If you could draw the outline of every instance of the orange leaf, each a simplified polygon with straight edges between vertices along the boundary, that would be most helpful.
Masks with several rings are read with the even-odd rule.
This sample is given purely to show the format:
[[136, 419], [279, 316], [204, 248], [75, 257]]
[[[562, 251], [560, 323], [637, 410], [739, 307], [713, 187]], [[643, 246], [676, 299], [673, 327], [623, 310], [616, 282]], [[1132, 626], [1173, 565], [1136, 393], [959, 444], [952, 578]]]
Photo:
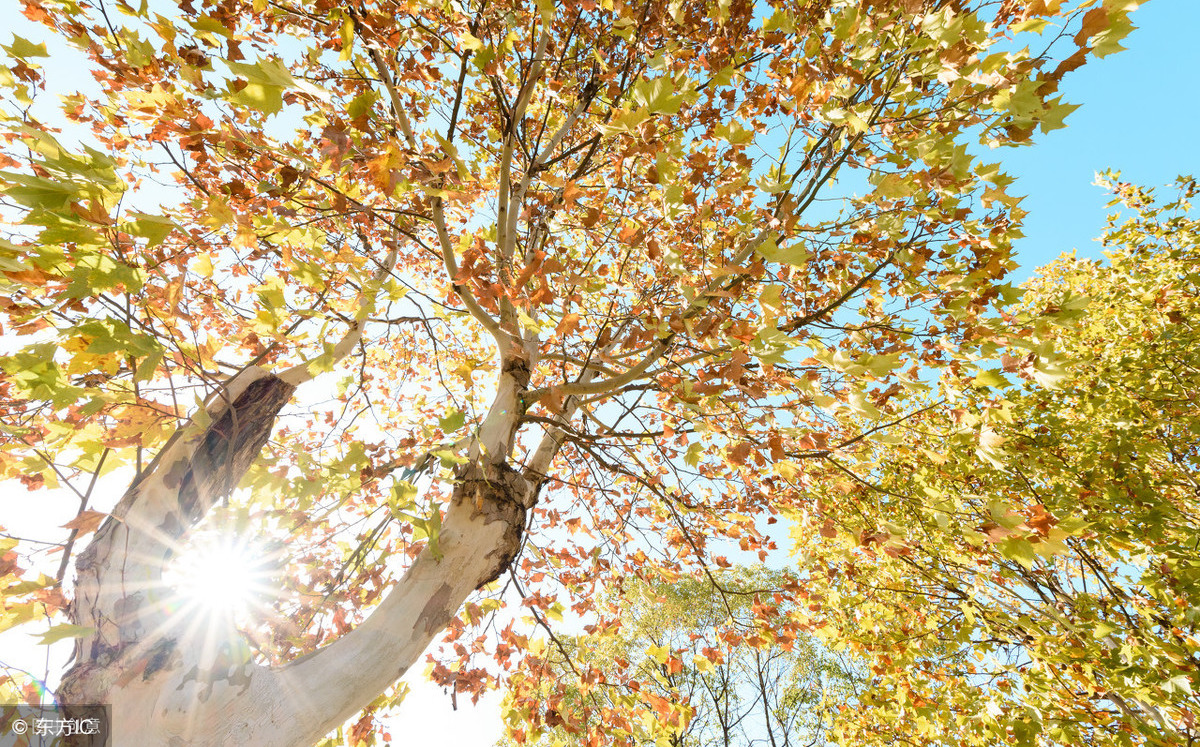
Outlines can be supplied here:
[[556, 335], [563, 336], [568, 335], [578, 328], [580, 320], [579, 314], [575, 313], [567, 313], [560, 321], [555, 330]]
[[582, 189], [579, 188], [576, 183], [572, 181], [567, 183], [564, 188], [562, 197], [565, 204], [569, 206], [575, 203], [584, 194]]
[[61, 526], [64, 528], [75, 530], [79, 536], [96, 531], [108, 514], [88, 509], [81, 512], [73, 519]]
[[735, 446], [726, 448], [726, 456], [731, 463], [739, 465], [744, 465], [751, 452], [751, 444], [742, 441]]
[[543, 279], [540, 287], [530, 297], [530, 302], [535, 305], [542, 305], [554, 302], [555, 296]]
[[993, 522], [988, 522], [976, 528], [985, 534], [988, 542], [995, 544], [1000, 542], [1017, 533]]
[[1102, 7], [1098, 7], [1091, 10], [1083, 16], [1081, 29], [1074, 39], [1077, 45], [1081, 47], [1085, 45], [1088, 39], [1106, 28], [1109, 22], [1108, 11]]
[[1087, 56], [1087, 52], [1086, 48], [1081, 48], [1060, 63], [1053, 72], [1050, 77], [1055, 80], [1059, 80], [1068, 73], [1080, 67], [1086, 62]]

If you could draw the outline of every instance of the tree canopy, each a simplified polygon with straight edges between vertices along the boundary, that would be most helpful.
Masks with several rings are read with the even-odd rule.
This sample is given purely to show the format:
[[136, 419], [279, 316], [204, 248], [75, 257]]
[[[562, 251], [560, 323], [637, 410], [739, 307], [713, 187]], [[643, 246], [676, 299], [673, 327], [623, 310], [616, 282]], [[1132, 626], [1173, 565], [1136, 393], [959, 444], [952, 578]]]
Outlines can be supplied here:
[[[621, 621], [620, 630], [604, 636], [590, 634], [552, 639], [531, 659], [532, 667], [508, 681], [509, 744], [530, 743], [550, 745], [584, 743], [590, 738], [646, 744], [705, 747], [759, 744], [825, 745], [839, 707], [860, 697], [867, 680], [850, 659], [833, 653], [803, 628], [779, 624], [798, 615], [793, 603], [775, 606], [769, 597], [792, 581], [785, 573], [746, 568], [719, 572], [713, 578], [690, 578], [668, 583], [629, 579], [600, 605], [612, 605]], [[559, 689], [558, 683], [575, 681], [580, 687]]]
[[[835, 650], [851, 649], [871, 662], [872, 692], [842, 732], [852, 743], [898, 735], [915, 742], [975, 744], [1187, 744], [1196, 738], [1197, 696], [1193, 689], [1200, 643], [1200, 601], [1196, 558], [1198, 475], [1196, 325], [1200, 228], [1189, 201], [1197, 193], [1195, 180], [1183, 176], [1169, 199], [1110, 175], [1102, 182], [1113, 191], [1116, 208], [1103, 237], [1105, 262], [1064, 257], [1042, 270], [1002, 320], [1016, 331], [993, 370], [980, 371], [952, 405], [923, 413], [895, 429], [896, 443], [857, 451], [836, 462], [842, 477], [813, 487], [818, 507], [793, 537], [810, 575], [805, 592], [820, 605], [809, 621]], [[1051, 345], [1066, 363], [1060, 372], [1038, 371], [1031, 362]]]
[[[589, 733], [634, 732], [633, 744], [838, 743], [1184, 745], [1196, 738], [1194, 682], [1200, 638], [1200, 563], [1196, 559], [1198, 468], [1196, 317], [1200, 300], [1200, 225], [1190, 204], [1198, 189], [1192, 177], [1181, 177], [1167, 198], [1108, 174], [1099, 183], [1113, 192], [1103, 262], [1066, 256], [1041, 270], [995, 321], [1007, 329], [989, 363], [953, 388], [954, 400], [916, 414], [894, 428], [890, 439], [843, 450], [827, 458], [825, 471], [807, 486], [813, 500], [793, 526], [794, 567], [778, 572], [742, 570], [654, 585], [634, 583], [618, 597], [620, 627], [607, 633], [552, 641], [530, 658], [529, 672], [510, 681], [510, 698], [524, 709], [510, 731], [539, 735], [543, 744], [582, 743]], [[602, 679], [629, 669], [643, 670], [638, 678]], [[1060, 368], [1034, 366], [1040, 356], [1063, 361]], [[657, 697], [673, 705], [648, 718]], [[584, 684], [558, 691], [558, 682]]]
[[[396, 681], [444, 629], [431, 676], [456, 692], [477, 694], [523, 663], [532, 641], [566, 613], [603, 632], [618, 621], [594, 604], [597, 590], [632, 575], [663, 583], [776, 554], [782, 517], [850, 519], [823, 496], [843, 461], [896, 445], [944, 396], [965, 397], [996, 373], [976, 362], [1014, 340], [994, 310], [1021, 295], [1005, 280], [1023, 212], [1000, 163], [978, 156], [1064, 125], [1059, 81], [1090, 58], [1117, 51], [1135, 3], [1125, 0], [775, 0], [487, 3], [85, 2], [24, 0], [24, 15], [44, 25], [50, 45], [18, 37], [7, 47], [0, 182], [7, 227], [0, 244], [5, 336], [0, 473], [32, 490], [66, 487], [80, 499], [54, 577], [24, 579], [30, 548], [7, 539], [6, 625], [46, 612], [70, 617], [47, 637], [76, 639], [75, 661], [59, 689], [64, 701], [112, 703], [118, 744], [177, 739], [190, 743], [310, 744], [362, 711], [343, 741], [372, 742]], [[279, 548], [274, 594], [251, 618], [201, 625], [172, 595], [167, 562], [202, 532], [225, 532]], [[1047, 379], [1060, 370], [1050, 343], [1034, 339], [1018, 370]], [[96, 84], [73, 94], [46, 57], [69, 54]], [[93, 494], [97, 479], [124, 468], [137, 473], [119, 502]], [[794, 577], [772, 593], [794, 597], [810, 583]], [[994, 426], [980, 448], [999, 448]]]

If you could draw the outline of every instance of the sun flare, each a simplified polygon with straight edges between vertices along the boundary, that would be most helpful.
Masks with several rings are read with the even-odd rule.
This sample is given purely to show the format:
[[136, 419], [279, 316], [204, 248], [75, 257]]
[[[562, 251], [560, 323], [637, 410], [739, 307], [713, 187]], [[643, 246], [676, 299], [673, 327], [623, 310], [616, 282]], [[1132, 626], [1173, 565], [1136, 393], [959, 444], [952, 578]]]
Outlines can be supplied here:
[[226, 537], [208, 537], [194, 543], [183, 552], [172, 566], [169, 579], [176, 588], [180, 601], [199, 612], [221, 616], [240, 616], [248, 612], [256, 602], [268, 594], [267, 559], [262, 549], [242, 539]]

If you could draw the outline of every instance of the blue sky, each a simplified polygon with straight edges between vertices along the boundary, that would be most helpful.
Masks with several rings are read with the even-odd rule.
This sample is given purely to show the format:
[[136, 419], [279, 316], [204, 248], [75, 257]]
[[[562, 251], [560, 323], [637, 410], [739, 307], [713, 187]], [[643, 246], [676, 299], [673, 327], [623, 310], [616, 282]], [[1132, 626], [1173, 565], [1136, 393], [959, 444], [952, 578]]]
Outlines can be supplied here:
[[[1024, 280], [1041, 265], [1073, 247], [1086, 256], [1099, 256], [1100, 247], [1094, 240], [1104, 226], [1106, 194], [1092, 183], [1095, 172], [1110, 168], [1122, 170], [1125, 179], [1148, 185], [1166, 184], [1182, 173], [1200, 173], [1200, 151], [1194, 143], [1200, 118], [1193, 77], [1200, 68], [1200, 45], [1193, 39], [1200, 26], [1200, 0], [1150, 0], [1132, 17], [1138, 29], [1124, 42], [1128, 51], [1092, 62], [1069, 76], [1060, 89], [1068, 101], [1082, 106], [1067, 119], [1067, 128], [1039, 137], [1036, 146], [992, 152], [1018, 180], [1010, 192], [1028, 195], [1022, 205], [1029, 212], [1025, 229], [1026, 237], [1018, 243], [1019, 279]], [[488, 744], [500, 731], [497, 696], [492, 695], [480, 709], [461, 704], [457, 714], [451, 713], [449, 703], [435, 688], [418, 686], [394, 728], [401, 741], [419, 742], [434, 737], [422, 728], [440, 723], [436, 739], [453, 744]], [[45, 650], [29, 651], [26, 637], [18, 645], [42, 659]], [[10, 2], [0, 17], [15, 13], [16, 2]], [[0, 659], [8, 660], [11, 654], [0, 645]], [[447, 723], [459, 731], [445, 733]]]
[[[1200, 172], [1200, 151], [1192, 142], [1200, 128], [1200, 104], [1195, 97], [1193, 75], [1200, 67], [1200, 47], [1194, 36], [1200, 25], [1200, 0], [1148, 0], [1132, 15], [1136, 29], [1123, 43], [1128, 50], [1095, 60], [1070, 74], [1059, 89], [1067, 102], [1082, 106], [1065, 120], [1068, 127], [1038, 136], [1033, 147], [1003, 149], [983, 155], [986, 160], [999, 160], [1019, 181], [1009, 192], [1028, 195], [1021, 207], [1029, 211], [1023, 240], [1016, 245], [1021, 266], [1016, 279], [1024, 281], [1040, 266], [1075, 247], [1082, 256], [1099, 256], [1100, 247], [1095, 240], [1104, 225], [1106, 194], [1092, 183], [1096, 172], [1111, 169], [1122, 170], [1124, 179], [1148, 186], [1167, 184], [1180, 174]], [[40, 41], [46, 35], [11, 9], [0, 14], [13, 23], [13, 30]], [[56, 45], [54, 57], [44, 63], [59, 70], [60, 82], [74, 52]], [[53, 96], [45, 96], [43, 104], [53, 106]], [[90, 82], [76, 79], [70, 85]]]
[[1149, 186], [1170, 183], [1179, 174], [1200, 173], [1200, 150], [1195, 141], [1200, 129], [1200, 110], [1194, 76], [1200, 68], [1200, 46], [1194, 37], [1200, 26], [1200, 0], [1150, 0], [1131, 16], [1137, 29], [1122, 43], [1128, 50], [1091, 62], [1067, 77], [1060, 89], [1068, 102], [1082, 106], [1066, 119], [1067, 127], [1039, 137], [1036, 146], [993, 153], [1018, 180], [1009, 192], [1028, 195], [1021, 207], [1029, 211], [1024, 238], [1015, 247], [1022, 266], [1017, 277], [1024, 281], [1037, 267], [1076, 247], [1080, 256], [1100, 257], [1100, 246], [1095, 240], [1105, 223], [1107, 195], [1092, 183], [1095, 172], [1110, 169], [1121, 170], [1123, 179]]

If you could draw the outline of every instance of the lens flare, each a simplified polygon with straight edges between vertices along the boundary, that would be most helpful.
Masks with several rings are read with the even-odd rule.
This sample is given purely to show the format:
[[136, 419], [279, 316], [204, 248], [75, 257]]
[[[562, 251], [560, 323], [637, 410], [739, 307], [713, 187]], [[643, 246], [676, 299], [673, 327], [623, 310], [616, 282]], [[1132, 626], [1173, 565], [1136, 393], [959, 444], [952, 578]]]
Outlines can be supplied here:
[[240, 617], [250, 612], [255, 605], [270, 594], [269, 581], [270, 561], [263, 549], [244, 539], [227, 536], [211, 536], [198, 539], [182, 552], [171, 566], [164, 580], [175, 587], [180, 603], [209, 615], [225, 617]]

